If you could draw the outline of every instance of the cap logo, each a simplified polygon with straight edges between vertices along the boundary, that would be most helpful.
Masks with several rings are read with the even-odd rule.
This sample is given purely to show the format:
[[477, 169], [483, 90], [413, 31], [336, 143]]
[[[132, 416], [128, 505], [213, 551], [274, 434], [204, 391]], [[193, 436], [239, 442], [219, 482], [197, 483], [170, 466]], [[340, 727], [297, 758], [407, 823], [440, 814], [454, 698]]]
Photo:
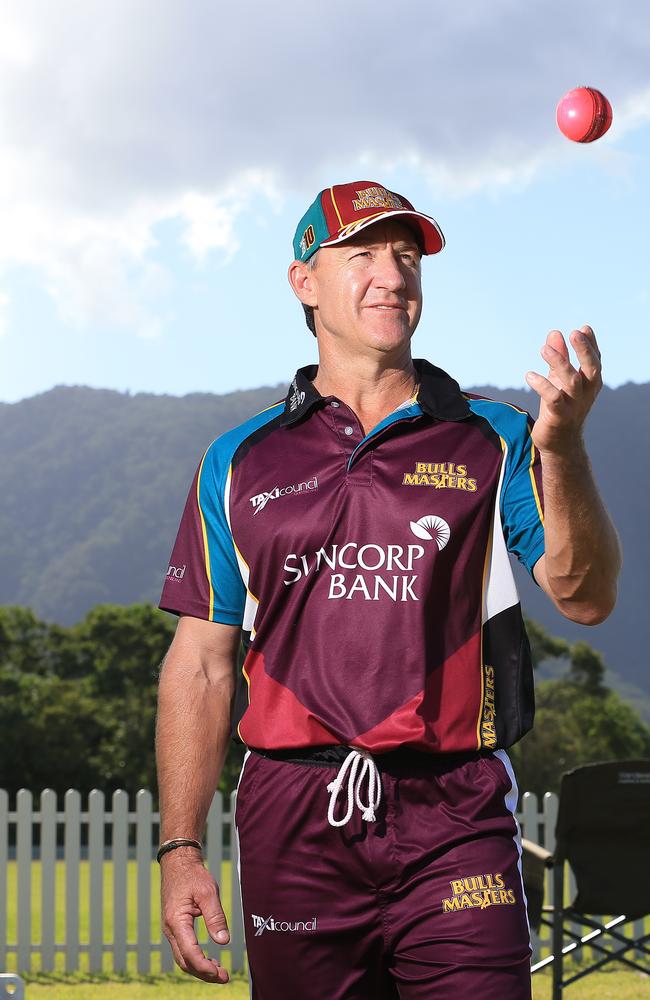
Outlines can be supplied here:
[[383, 187], [376, 186], [372, 186], [361, 191], [357, 191], [357, 198], [352, 200], [352, 205], [355, 211], [360, 211], [364, 209], [385, 208], [400, 209], [404, 207], [402, 201], [394, 194]]
[[307, 251], [315, 244], [315, 234], [313, 226], [310, 224], [303, 233], [300, 243], [301, 256], [304, 256]]

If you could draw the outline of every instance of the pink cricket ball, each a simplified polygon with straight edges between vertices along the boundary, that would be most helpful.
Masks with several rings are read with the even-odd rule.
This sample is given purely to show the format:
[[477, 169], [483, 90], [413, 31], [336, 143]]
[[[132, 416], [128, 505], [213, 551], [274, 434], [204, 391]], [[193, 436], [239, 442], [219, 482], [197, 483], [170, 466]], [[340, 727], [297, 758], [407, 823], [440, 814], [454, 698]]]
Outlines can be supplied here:
[[563, 96], [557, 106], [556, 117], [558, 127], [566, 137], [573, 141], [584, 143], [595, 141], [607, 132], [612, 122], [612, 108], [606, 97], [596, 88], [584, 86], [573, 89]]

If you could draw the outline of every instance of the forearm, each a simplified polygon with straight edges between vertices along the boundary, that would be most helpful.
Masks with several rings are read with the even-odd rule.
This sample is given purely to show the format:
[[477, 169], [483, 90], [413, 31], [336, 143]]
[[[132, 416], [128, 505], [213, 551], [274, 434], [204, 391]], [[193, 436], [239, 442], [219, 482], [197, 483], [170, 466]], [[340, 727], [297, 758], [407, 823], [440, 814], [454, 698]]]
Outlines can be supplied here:
[[161, 842], [178, 837], [201, 839], [208, 811], [221, 774], [230, 739], [231, 710], [234, 693], [234, 673], [229, 664], [224, 664], [224, 669], [212, 675], [197, 661], [196, 668], [179, 670], [175, 669], [179, 657], [194, 655], [182, 647], [176, 651], [172, 645], [160, 678], [156, 730], [156, 755], [161, 823]]
[[614, 607], [621, 562], [621, 551], [617, 534], [596, 487], [587, 453], [581, 441], [571, 451], [561, 455], [550, 453], [542, 454], [542, 470], [544, 502], [545, 554], [542, 569], [544, 579], [539, 580], [564, 615], [572, 620], [586, 624], [595, 624], [605, 619]]

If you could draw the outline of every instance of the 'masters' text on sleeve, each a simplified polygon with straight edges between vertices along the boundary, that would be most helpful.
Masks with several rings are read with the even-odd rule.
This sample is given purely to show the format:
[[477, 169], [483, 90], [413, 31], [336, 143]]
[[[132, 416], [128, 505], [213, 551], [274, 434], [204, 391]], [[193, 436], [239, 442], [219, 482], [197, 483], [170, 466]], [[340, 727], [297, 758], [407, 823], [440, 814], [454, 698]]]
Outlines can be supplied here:
[[229, 469], [219, 467], [217, 442], [213, 442], [202, 458], [190, 488], [168, 568], [159, 606], [163, 610], [232, 625], [242, 625], [246, 593], [239, 569], [225, 508]]

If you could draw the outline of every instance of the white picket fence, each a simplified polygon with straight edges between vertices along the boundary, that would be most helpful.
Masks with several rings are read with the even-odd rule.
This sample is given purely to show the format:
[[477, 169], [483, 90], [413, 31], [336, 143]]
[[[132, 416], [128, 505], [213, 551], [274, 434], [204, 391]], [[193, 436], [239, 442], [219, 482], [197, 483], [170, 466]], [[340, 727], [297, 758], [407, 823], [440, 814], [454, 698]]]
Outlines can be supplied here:
[[[109, 953], [112, 972], [127, 972], [127, 954], [135, 952], [138, 973], [152, 973], [152, 955], [159, 953], [161, 972], [175, 969], [171, 948], [164, 935], [152, 942], [152, 875], [158, 843], [159, 813], [154, 812], [151, 792], [140, 789], [135, 798], [135, 811], [129, 811], [128, 792], [114, 791], [107, 811], [104, 793], [96, 789], [89, 793], [86, 811], [82, 811], [81, 794], [75, 790], [65, 792], [62, 811], [58, 811], [56, 792], [43, 790], [36, 810], [31, 791], [23, 789], [16, 794], [15, 810], [10, 810], [7, 792], [0, 789], [0, 971], [7, 969], [7, 956], [16, 955], [10, 966], [18, 972], [33, 971], [32, 955], [40, 956], [39, 970], [55, 971], [55, 954], [64, 953], [64, 971], [106, 972], [103, 955]], [[199, 942], [209, 957], [219, 957], [222, 951], [229, 951], [232, 970], [244, 969], [245, 944], [237, 866], [237, 841], [233, 823], [235, 795], [233, 791], [226, 812], [220, 792], [215, 795], [208, 815], [205, 838], [207, 867], [221, 886], [222, 864], [226, 854], [224, 839], [228, 840], [231, 865], [230, 922], [231, 942], [222, 950], [207, 937]], [[558, 799], [552, 792], [544, 795], [540, 810], [536, 795], [525, 792], [518, 817], [523, 835], [553, 851]], [[57, 940], [55, 932], [56, 899], [55, 870], [59, 824], [63, 829], [62, 859], [64, 863], [64, 904], [65, 920], [63, 940]], [[89, 867], [88, 940], [80, 940], [80, 875], [82, 863]], [[112, 861], [112, 941], [104, 925], [104, 864]], [[8, 899], [9, 831], [13, 824], [15, 831], [16, 890], [14, 898]], [[39, 937], [32, 905], [32, 885], [35, 863], [40, 863]], [[135, 893], [127, 894], [127, 860], [135, 861]], [[7, 940], [8, 906], [16, 915], [16, 940]], [[534, 937], [534, 961], [550, 942], [548, 936]], [[553, 889], [549, 872], [545, 901], [552, 902]], [[110, 828], [110, 847], [105, 846], [106, 827]], [[135, 899], [135, 913], [129, 913], [129, 899]], [[134, 935], [127, 936], [128, 925], [134, 926]], [[88, 961], [82, 965], [80, 955], [88, 954]], [[82, 831], [87, 845], [82, 848]]]
[[[153, 811], [152, 794], [147, 790], [140, 790], [135, 797], [135, 811], [130, 811], [127, 791], [114, 791], [107, 811], [104, 792], [94, 789], [89, 794], [86, 812], [81, 809], [81, 794], [75, 790], [65, 792], [62, 811], [58, 811], [56, 793], [48, 789], [41, 792], [39, 808], [35, 809], [31, 791], [23, 789], [16, 794], [16, 808], [10, 812], [7, 792], [0, 789], [0, 971], [7, 968], [7, 955], [18, 956], [10, 965], [18, 972], [32, 971], [32, 955], [39, 954], [41, 971], [55, 971], [55, 953], [64, 953], [64, 971], [71, 972], [84, 968], [92, 972], [106, 971], [103, 958], [108, 951], [112, 972], [127, 972], [127, 954], [135, 951], [137, 972], [150, 974], [152, 955], [160, 953], [160, 971], [172, 971], [175, 967], [170, 945], [162, 933], [158, 941], [152, 941], [152, 875], [158, 843], [159, 814]], [[245, 948], [237, 865], [237, 843], [233, 822], [234, 792], [230, 799], [228, 812], [224, 811], [222, 794], [216, 793], [210, 808], [204, 841], [207, 867], [220, 885], [224, 853], [224, 833], [228, 832], [232, 877], [230, 908], [230, 956], [232, 970], [243, 970]], [[63, 940], [55, 939], [55, 864], [57, 860], [57, 826], [63, 824], [64, 899], [65, 921]], [[80, 875], [82, 863], [89, 865], [89, 919], [88, 940], [80, 941]], [[112, 903], [113, 933], [110, 942], [104, 926], [104, 862], [112, 862]], [[8, 899], [9, 825], [15, 824], [16, 898]], [[32, 881], [35, 863], [40, 863], [40, 940], [35, 940], [35, 915], [32, 909]], [[127, 892], [127, 860], [135, 861], [135, 913], [129, 913], [129, 896]], [[16, 941], [7, 941], [8, 905], [16, 912]], [[209, 957], [219, 957], [223, 949], [209, 939], [199, 941]], [[111, 830], [111, 848], [104, 847], [106, 826]], [[136, 930], [130, 940], [126, 934], [129, 917]], [[40, 834], [40, 847], [33, 847], [35, 826]], [[81, 848], [82, 828], [86, 834], [87, 847]], [[83, 967], [79, 959], [84, 952], [89, 956]]]

